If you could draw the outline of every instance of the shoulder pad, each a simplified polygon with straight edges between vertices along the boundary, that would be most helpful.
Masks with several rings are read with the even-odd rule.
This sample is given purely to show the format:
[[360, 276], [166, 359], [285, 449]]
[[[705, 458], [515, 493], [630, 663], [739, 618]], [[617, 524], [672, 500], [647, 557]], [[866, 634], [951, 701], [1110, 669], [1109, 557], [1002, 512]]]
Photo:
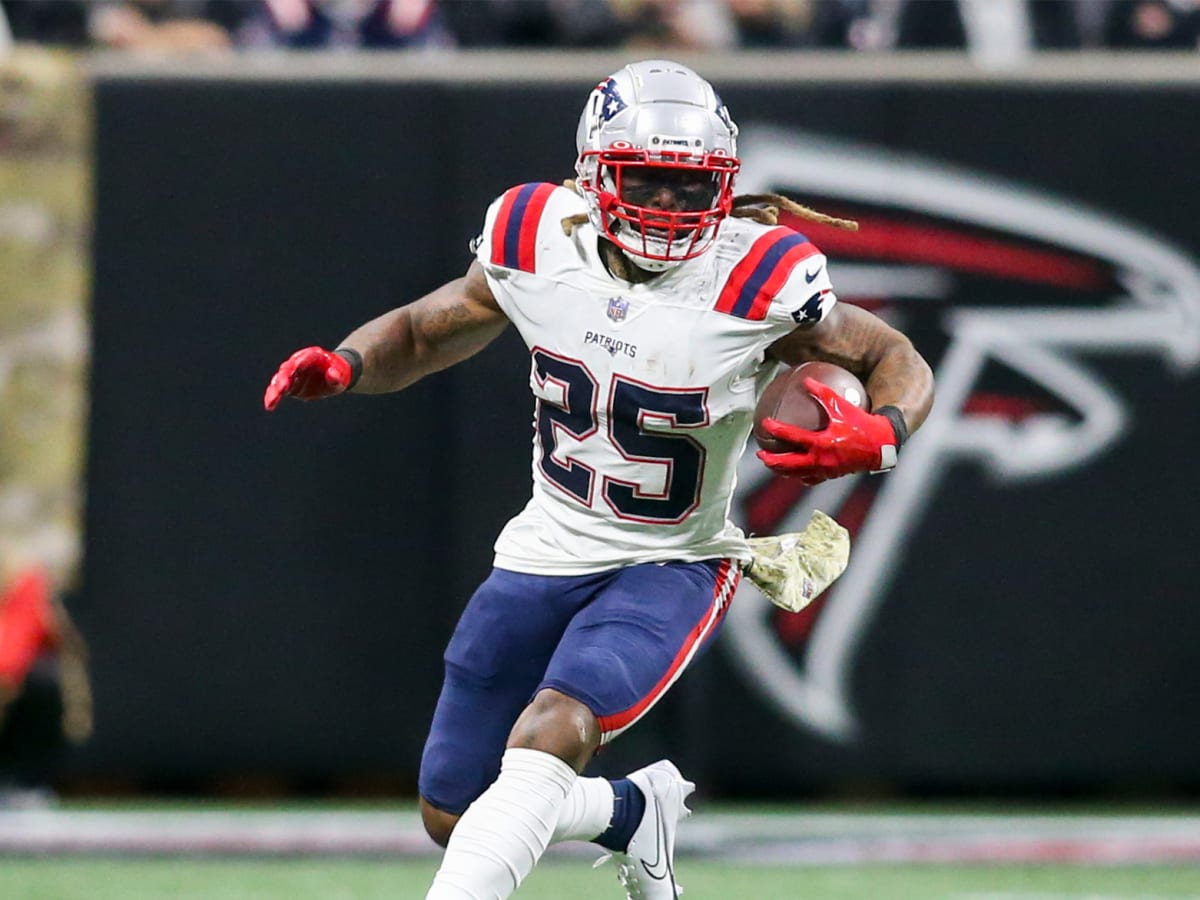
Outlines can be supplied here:
[[714, 309], [719, 312], [748, 320], [762, 320], [766, 318], [771, 303], [798, 264], [820, 252], [804, 235], [783, 226], [768, 229], [757, 236], [732, 268], [719, 293]]
[[533, 273], [537, 267], [537, 250], [539, 239], [539, 228], [549, 205], [555, 215], [566, 215], [559, 208], [579, 206], [586, 209], [575, 193], [556, 184], [542, 182], [519, 185], [508, 190], [494, 204], [495, 210], [488, 235], [490, 248], [488, 260], [493, 265]]

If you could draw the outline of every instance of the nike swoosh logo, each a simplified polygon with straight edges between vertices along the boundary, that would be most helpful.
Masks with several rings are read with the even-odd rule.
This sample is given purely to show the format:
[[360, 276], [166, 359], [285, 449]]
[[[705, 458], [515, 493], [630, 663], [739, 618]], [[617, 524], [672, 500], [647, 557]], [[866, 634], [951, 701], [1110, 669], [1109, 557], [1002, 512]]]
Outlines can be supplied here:
[[805, 272], [805, 277], [806, 283], [811, 284], [818, 276], [822, 270], [819, 268], [812, 272]]
[[656, 842], [656, 849], [654, 862], [650, 862], [644, 857], [639, 860], [648, 876], [656, 880], [662, 880], [669, 875], [669, 867], [663, 853], [663, 846], [665, 839], [665, 830], [662, 820], [660, 804], [655, 803], [656, 824], [655, 828]]

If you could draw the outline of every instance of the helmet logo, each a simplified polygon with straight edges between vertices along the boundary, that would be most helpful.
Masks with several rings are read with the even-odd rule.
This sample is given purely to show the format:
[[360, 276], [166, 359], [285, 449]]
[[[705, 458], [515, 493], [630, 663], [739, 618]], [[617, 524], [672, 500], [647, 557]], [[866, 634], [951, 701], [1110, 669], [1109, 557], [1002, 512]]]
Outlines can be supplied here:
[[625, 101], [620, 95], [616, 80], [610, 76], [597, 87], [603, 99], [599, 112], [602, 121], [606, 122], [628, 107]]

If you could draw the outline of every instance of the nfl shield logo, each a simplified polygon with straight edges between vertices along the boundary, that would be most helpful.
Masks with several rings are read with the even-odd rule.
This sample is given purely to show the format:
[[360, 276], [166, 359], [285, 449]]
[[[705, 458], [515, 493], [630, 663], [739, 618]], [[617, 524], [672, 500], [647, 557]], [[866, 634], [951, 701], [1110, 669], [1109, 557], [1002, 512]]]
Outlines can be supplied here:
[[607, 315], [612, 322], [620, 322], [625, 320], [629, 304], [627, 299], [620, 297], [613, 297], [608, 300]]

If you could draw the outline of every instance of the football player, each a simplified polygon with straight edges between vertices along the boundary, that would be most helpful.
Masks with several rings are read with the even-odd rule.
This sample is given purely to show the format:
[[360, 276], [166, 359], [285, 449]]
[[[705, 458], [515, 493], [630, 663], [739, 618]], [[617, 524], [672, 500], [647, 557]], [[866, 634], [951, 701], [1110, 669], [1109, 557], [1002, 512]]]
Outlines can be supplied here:
[[392, 392], [473, 355], [513, 323], [529, 348], [535, 411], [532, 500], [504, 528], [495, 545], [495, 567], [466, 607], [445, 653], [445, 679], [422, 758], [419, 785], [424, 826], [446, 851], [427, 898], [505, 898], [515, 890], [551, 842], [589, 839], [610, 850], [629, 899], [677, 897], [673, 855], [676, 830], [693, 785], [667, 760], [615, 781], [580, 776], [595, 751], [643, 718], [716, 634], [744, 567], [752, 562], [751, 544], [728, 519], [736, 469], [750, 429], [756, 399], [781, 365], [826, 359], [858, 373], [875, 404], [869, 413], [851, 406], [814, 381], [809, 385], [831, 415], [820, 433], [769, 425], [791, 449], [760, 455], [768, 467], [812, 481], [894, 466], [901, 443], [924, 421], [932, 401], [932, 373], [906, 337], [866, 311], [836, 304], [824, 257], [804, 236], [774, 223], [779, 206], [810, 218], [821, 216], [777, 196], [734, 197], [737, 128], [709, 83], [677, 62], [650, 60], [627, 65], [590, 94], [578, 126], [575, 182], [514, 186], [491, 204], [465, 276], [359, 327], [334, 349], [302, 348], [283, 363], [268, 386], [263, 404], [271, 410], [286, 396], [309, 400], [340, 394]]

